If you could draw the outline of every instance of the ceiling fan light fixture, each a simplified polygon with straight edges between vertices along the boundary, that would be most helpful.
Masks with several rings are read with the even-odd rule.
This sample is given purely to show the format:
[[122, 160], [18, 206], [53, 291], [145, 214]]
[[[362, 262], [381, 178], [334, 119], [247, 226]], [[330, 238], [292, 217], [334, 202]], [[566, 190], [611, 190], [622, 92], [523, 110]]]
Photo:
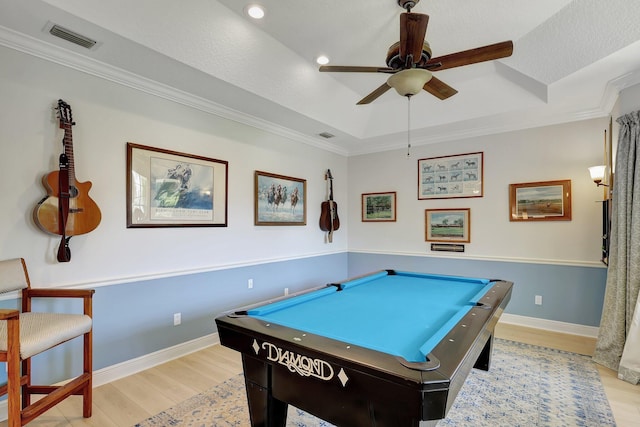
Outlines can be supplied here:
[[394, 88], [400, 96], [412, 96], [420, 92], [426, 83], [431, 80], [433, 74], [429, 71], [424, 69], [414, 68], [403, 70], [394, 74], [388, 78], [387, 83], [390, 87]]

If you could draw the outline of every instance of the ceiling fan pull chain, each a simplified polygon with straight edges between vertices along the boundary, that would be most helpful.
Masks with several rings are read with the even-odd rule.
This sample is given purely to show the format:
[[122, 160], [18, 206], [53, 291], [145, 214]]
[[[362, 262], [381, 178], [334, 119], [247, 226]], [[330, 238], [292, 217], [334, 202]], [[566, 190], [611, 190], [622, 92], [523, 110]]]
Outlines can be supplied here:
[[408, 127], [407, 134], [407, 158], [410, 158], [410, 153], [411, 145], [410, 141], [411, 123], [411, 113], [410, 102], [411, 96], [407, 95], [408, 103], [408, 111], [407, 115], [408, 119], [407, 120], [408, 124], [407, 129]]

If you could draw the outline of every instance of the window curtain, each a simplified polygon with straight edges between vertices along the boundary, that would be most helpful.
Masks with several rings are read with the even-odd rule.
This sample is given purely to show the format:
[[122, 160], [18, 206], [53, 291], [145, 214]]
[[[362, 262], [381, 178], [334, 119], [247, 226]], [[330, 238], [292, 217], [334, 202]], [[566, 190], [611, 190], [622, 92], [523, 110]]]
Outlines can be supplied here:
[[594, 361], [618, 372], [618, 377], [633, 384], [638, 384], [640, 380], [640, 302], [638, 298], [640, 287], [640, 110], [620, 117], [616, 121], [620, 125], [612, 199], [611, 238], [609, 260], [603, 310], [594, 357]]

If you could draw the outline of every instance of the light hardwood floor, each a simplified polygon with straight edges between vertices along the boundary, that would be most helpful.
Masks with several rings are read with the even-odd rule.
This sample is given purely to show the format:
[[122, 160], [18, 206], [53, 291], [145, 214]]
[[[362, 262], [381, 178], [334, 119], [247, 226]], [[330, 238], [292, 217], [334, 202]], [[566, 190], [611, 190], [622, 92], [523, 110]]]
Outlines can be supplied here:
[[[81, 415], [81, 401], [79, 397], [72, 397], [29, 424], [30, 427], [64, 427], [68, 426], [119, 427], [129, 427], [190, 397], [206, 390], [242, 372], [241, 362], [239, 354], [220, 345], [216, 345], [94, 389], [93, 417], [89, 419], [83, 419]], [[593, 351], [596, 341], [587, 338], [498, 323], [496, 330], [496, 337], [590, 355]], [[634, 386], [617, 379], [615, 372], [599, 366], [601, 378], [617, 423], [619, 427], [639, 426], [640, 414], [640, 386]], [[6, 426], [6, 422], [1, 422], [0, 426]]]

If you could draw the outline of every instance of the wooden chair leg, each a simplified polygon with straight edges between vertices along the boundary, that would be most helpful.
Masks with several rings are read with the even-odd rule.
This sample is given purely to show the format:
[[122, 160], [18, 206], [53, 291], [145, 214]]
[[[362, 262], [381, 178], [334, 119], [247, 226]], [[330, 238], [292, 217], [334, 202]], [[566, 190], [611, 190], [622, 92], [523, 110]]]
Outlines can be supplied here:
[[8, 427], [19, 427], [22, 425], [21, 420], [21, 404], [20, 383], [21, 379], [19, 347], [17, 338], [19, 335], [19, 321], [16, 317], [15, 319], [7, 320], [7, 334], [8, 338], [7, 361], [7, 370], [8, 420]]
[[22, 410], [31, 404], [31, 395], [30, 391], [31, 381], [31, 359], [27, 359], [22, 361], [22, 376], [26, 378], [26, 382], [23, 382], [22, 389]]
[[84, 373], [90, 375], [90, 378], [83, 390], [83, 417], [88, 418], [92, 416], [92, 343], [92, 330], [85, 334], [83, 339], [84, 341]]

